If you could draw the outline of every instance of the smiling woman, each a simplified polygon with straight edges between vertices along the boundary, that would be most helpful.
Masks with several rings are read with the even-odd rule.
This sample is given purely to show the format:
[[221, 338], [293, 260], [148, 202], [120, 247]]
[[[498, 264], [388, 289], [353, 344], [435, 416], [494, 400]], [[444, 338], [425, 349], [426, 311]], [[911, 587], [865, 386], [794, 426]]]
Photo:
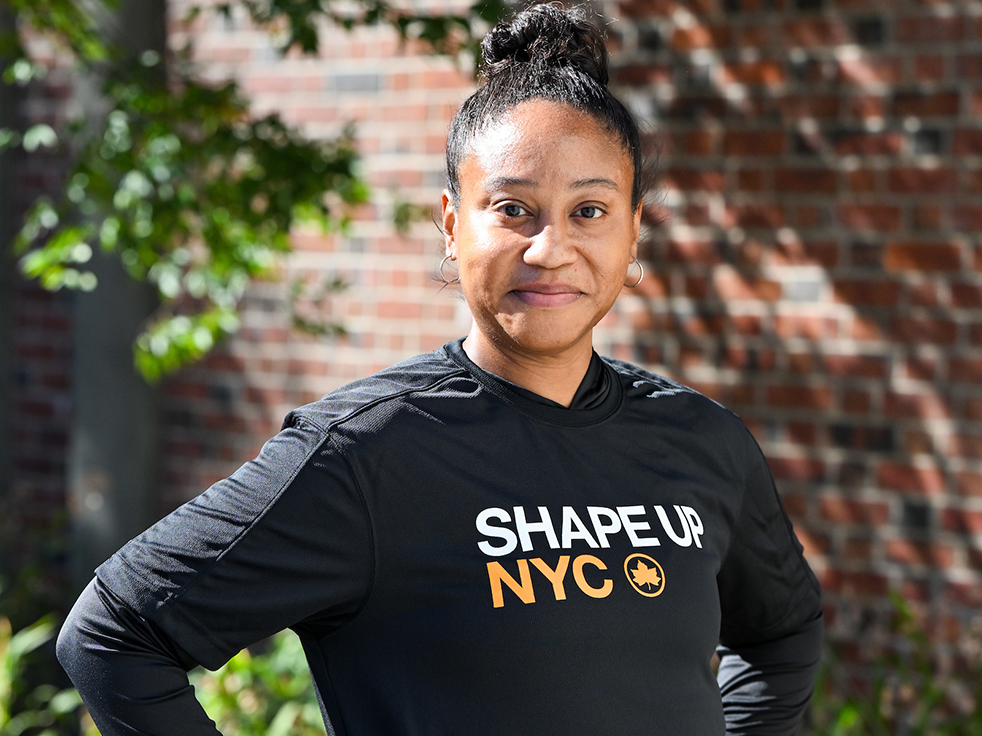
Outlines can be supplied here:
[[[189, 687], [185, 670], [199, 664], [216, 669], [243, 648], [289, 626], [300, 635], [329, 733], [350, 736], [569, 736], [575, 734], [686, 736], [795, 733], [812, 688], [823, 631], [820, 594], [755, 441], [737, 417], [688, 388], [592, 351], [591, 333], [633, 274], [643, 190], [637, 126], [608, 89], [603, 35], [581, 13], [550, 4], [534, 6], [490, 31], [484, 45], [484, 83], [457, 113], [448, 141], [448, 185], [442, 200], [447, 260], [454, 260], [474, 324], [466, 337], [356, 382], [292, 412], [258, 457], [133, 540], [99, 568], [59, 636], [59, 655], [104, 736], [120, 734], [216, 734]], [[720, 654], [718, 681], [710, 661]]]
[[617, 139], [589, 114], [551, 100], [535, 99], [521, 103], [471, 140], [470, 151], [461, 164], [458, 202], [447, 189], [443, 196], [443, 221], [449, 258], [459, 261], [460, 282], [475, 322], [463, 346], [469, 357], [482, 368], [568, 407], [592, 357], [592, 329], [610, 308], [624, 284], [627, 270], [636, 255], [641, 213], [640, 203], [632, 204], [633, 171], [630, 158]]

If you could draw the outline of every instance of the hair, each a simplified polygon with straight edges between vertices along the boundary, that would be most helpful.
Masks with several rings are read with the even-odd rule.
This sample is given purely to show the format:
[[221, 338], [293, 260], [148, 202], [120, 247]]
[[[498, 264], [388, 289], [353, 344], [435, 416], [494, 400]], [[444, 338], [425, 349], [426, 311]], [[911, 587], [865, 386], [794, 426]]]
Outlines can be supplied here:
[[632, 114], [608, 89], [608, 57], [603, 34], [581, 8], [564, 9], [557, 2], [532, 6], [497, 25], [488, 32], [481, 44], [480, 86], [459, 108], [450, 126], [446, 154], [447, 184], [455, 207], [460, 203], [459, 166], [468, 153], [471, 140], [508, 110], [528, 100], [545, 99], [568, 105], [591, 115], [624, 146], [633, 163], [632, 208], [641, 202], [646, 186], [645, 166], [638, 125]]

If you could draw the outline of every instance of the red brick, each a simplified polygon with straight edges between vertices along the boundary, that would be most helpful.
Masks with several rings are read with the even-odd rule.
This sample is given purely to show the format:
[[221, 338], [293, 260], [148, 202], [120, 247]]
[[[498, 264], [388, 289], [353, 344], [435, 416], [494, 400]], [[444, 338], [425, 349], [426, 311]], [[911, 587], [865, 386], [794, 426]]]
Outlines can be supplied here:
[[902, 151], [904, 143], [904, 136], [897, 132], [881, 132], [877, 133], [865, 132], [853, 132], [835, 137], [834, 148], [835, 152], [840, 155], [857, 155], [861, 156], [884, 155], [897, 155]]
[[836, 319], [807, 315], [797, 315], [781, 314], [774, 317], [775, 332], [782, 339], [801, 337], [817, 340], [835, 337], [838, 332], [838, 323]]
[[982, 608], [982, 586], [975, 582], [969, 583], [946, 582], [944, 597], [954, 603], [977, 608]]
[[828, 535], [813, 531], [803, 526], [796, 529], [796, 535], [803, 548], [803, 551], [806, 557], [811, 557], [824, 555], [828, 553], [830, 548], [830, 544]]
[[830, 193], [835, 191], [837, 187], [837, 177], [835, 171], [826, 169], [795, 169], [783, 168], [775, 171], [775, 187], [778, 191], [803, 193], [805, 192]]
[[[760, 336], [763, 332], [762, 318], [755, 315], [733, 315], [727, 315], [728, 330], [739, 335]], [[758, 364], [760, 367], [766, 369], [766, 356], [771, 356], [774, 354], [769, 351], [760, 351], [761, 360]]]
[[947, 482], [942, 471], [935, 467], [924, 468], [890, 462], [882, 462], [877, 473], [877, 484], [884, 488], [904, 492], [934, 495], [943, 493], [947, 487]]
[[915, 230], [922, 231], [939, 229], [942, 224], [942, 208], [930, 205], [918, 205], [913, 208], [912, 213], [913, 226]]
[[975, 459], [982, 458], [982, 435], [965, 434], [957, 433], [952, 436], [948, 446], [948, 452], [955, 457], [961, 457]]
[[782, 28], [782, 39], [784, 43], [792, 46], [815, 47], [822, 47], [833, 46], [845, 43], [849, 40], [850, 34], [844, 23], [840, 19], [816, 17], [810, 17], [784, 22]]
[[884, 400], [884, 411], [887, 417], [900, 418], [936, 419], [951, 417], [951, 409], [949, 401], [946, 397], [933, 394], [903, 394], [891, 391], [886, 393]]
[[695, 25], [688, 28], [675, 27], [670, 45], [675, 51], [683, 53], [700, 48], [718, 48], [728, 46], [730, 42], [730, 25]]
[[960, 102], [959, 94], [955, 92], [939, 92], [931, 93], [909, 92], [899, 92], [894, 95], [893, 102], [893, 114], [897, 116], [917, 116], [921, 117], [942, 116], [952, 116], [958, 114]]
[[706, 315], [697, 315], [686, 318], [680, 319], [681, 328], [695, 336], [719, 335], [724, 331], [725, 322], [722, 315], [714, 314], [708, 314]]
[[953, 306], [963, 308], [982, 308], [982, 285], [956, 283], [950, 285]]
[[959, 272], [962, 264], [961, 248], [956, 244], [948, 242], [893, 242], [886, 246], [884, 254], [884, 265], [888, 270], [903, 271], [908, 270], [934, 272], [938, 271], [947, 272]]
[[870, 540], [866, 538], [861, 538], [849, 537], [842, 541], [841, 551], [841, 555], [844, 559], [851, 560], [861, 560], [866, 561], [871, 559], [872, 555], [872, 544]]
[[782, 83], [785, 79], [784, 70], [779, 62], [767, 60], [736, 62], [723, 65], [722, 70], [724, 83], [737, 83], [749, 85], [772, 85]]
[[829, 568], [821, 577], [822, 588], [826, 591], [848, 596], [866, 596], [883, 597], [888, 593], [888, 581], [884, 576], [872, 573], [847, 571]]
[[849, 114], [854, 117], [860, 119], [877, 118], [882, 118], [886, 116], [886, 101], [881, 95], [865, 93], [855, 94], [849, 98], [847, 108]]
[[721, 171], [705, 170], [683, 169], [674, 168], [667, 171], [665, 175], [665, 187], [688, 191], [694, 190], [718, 192], [724, 189], [724, 177]]
[[932, 358], [908, 357], [904, 362], [904, 369], [907, 377], [917, 380], [933, 380], [937, 375], [937, 362]]
[[942, 527], [949, 531], [966, 534], [982, 534], [982, 511], [970, 511], [966, 510], [949, 508], [940, 512], [940, 522]]
[[914, 16], [900, 17], [895, 20], [895, 37], [897, 41], [904, 44], [915, 43], [927, 43], [940, 44], [962, 40], [965, 35], [965, 25], [964, 18], [956, 15], [947, 17], [935, 15]]
[[[773, 29], [770, 25], [761, 24], [759, 25], [748, 25], [738, 28], [737, 32], [738, 34], [737, 42], [740, 47], [751, 47], [756, 49], [766, 47], [772, 45]], [[748, 3], [753, 2], [759, 3], [759, 0], [744, 0]]]
[[781, 155], [785, 150], [785, 134], [779, 130], [770, 131], [761, 130], [757, 131], [727, 131], [723, 137], [723, 152], [727, 155], [762, 156], [774, 156]]
[[800, 229], [815, 228], [823, 224], [824, 220], [824, 208], [817, 207], [809, 205], [803, 205], [797, 208], [793, 224]]
[[982, 473], [964, 471], [956, 474], [955, 480], [958, 493], [963, 496], [968, 496], [975, 497], [982, 496]]
[[672, 239], [667, 243], [667, 257], [669, 262], [682, 263], [695, 263], [709, 265], [715, 265], [721, 261], [719, 252], [715, 244], [711, 242], [701, 241], [687, 241]]
[[784, 458], [771, 456], [768, 461], [771, 471], [776, 479], [800, 482], [821, 482], [825, 476], [825, 465], [822, 461], [808, 458]]
[[954, 132], [952, 148], [952, 152], [957, 155], [967, 154], [971, 154], [975, 155], [982, 154], [982, 130], [976, 129], [961, 129]]
[[808, 409], [829, 409], [832, 404], [832, 394], [829, 388], [825, 387], [797, 386], [768, 386], [767, 391], [767, 398], [768, 404], [775, 406]]
[[381, 319], [414, 320], [420, 318], [422, 313], [422, 305], [415, 302], [383, 301], [378, 304], [377, 309], [377, 316]]
[[889, 508], [885, 503], [854, 500], [831, 496], [823, 496], [820, 501], [820, 514], [823, 519], [840, 524], [850, 524], [868, 526], [877, 526], [887, 523], [889, 516]]
[[891, 323], [891, 336], [895, 339], [910, 343], [933, 343], [945, 345], [953, 344], [957, 336], [957, 324], [950, 320], [939, 318], [935, 319], [925, 318], [894, 318]]
[[778, 228], [784, 226], [786, 219], [784, 209], [780, 205], [756, 204], [746, 204], [742, 205], [732, 205], [726, 209], [726, 227], [738, 226], [744, 228]]
[[869, 413], [872, 405], [871, 399], [868, 391], [857, 389], [847, 389], [842, 392], [842, 410], [850, 414], [864, 415]]
[[884, 358], [865, 355], [836, 355], [824, 354], [821, 358], [822, 365], [826, 373], [839, 376], [848, 376], [868, 378], [886, 378], [889, 370], [887, 360]]
[[891, 170], [888, 174], [888, 189], [893, 192], [904, 193], [936, 194], [951, 193], [957, 191], [958, 181], [957, 172], [951, 169], [898, 168]]
[[949, 379], [957, 382], [976, 383], [982, 384], [982, 358], [971, 359], [967, 358], [953, 357], [949, 359]]
[[982, 79], [982, 54], [973, 53], [975, 54], [961, 54], [956, 57], [956, 75], [958, 79], [969, 80], [978, 80]]
[[834, 300], [853, 305], [872, 306], [896, 306], [900, 291], [900, 286], [896, 282], [888, 281], [876, 281], [865, 279], [853, 281], [837, 281], [833, 283]]
[[682, 151], [689, 154], [707, 156], [715, 152], [716, 148], [716, 142], [718, 137], [714, 132], [705, 130], [700, 130], [696, 131], [686, 131], [683, 135], [683, 143], [680, 147]]
[[952, 217], [955, 227], [960, 230], [977, 230], [982, 229], [982, 206], [972, 206], [958, 205], [953, 208]]
[[888, 559], [910, 566], [922, 566], [927, 565], [938, 568], [946, 568], [952, 565], [954, 558], [953, 552], [950, 547], [937, 543], [917, 542], [901, 539], [895, 539], [886, 541], [886, 551]]
[[837, 217], [843, 226], [852, 230], [895, 231], [901, 226], [901, 210], [897, 207], [882, 205], [840, 205], [836, 210]]
[[940, 299], [937, 285], [933, 283], [913, 283], [905, 286], [909, 301], [911, 305], [919, 307], [937, 307], [940, 303]]
[[744, 169], [740, 169], [737, 173], [737, 189], [744, 191], [760, 191], [764, 189], [765, 183], [765, 173], [757, 169], [752, 170]]
[[926, 55], [924, 56], [918, 56], [914, 61], [914, 73], [915, 79], [919, 82], [924, 82], [939, 81], [944, 79], [946, 75], [946, 61], [944, 57], [939, 55]]
[[618, 84], [626, 86], [648, 86], [666, 81], [665, 76], [665, 70], [656, 65], [636, 64], [632, 64], [619, 68], [614, 74], [614, 78]]
[[878, 187], [877, 182], [879, 173], [874, 170], [864, 169], [856, 169], [846, 173], [846, 179], [847, 185], [850, 191], [859, 192], [868, 192], [875, 191]]
[[837, 71], [838, 81], [845, 84], [854, 84], [861, 87], [887, 83], [897, 83], [902, 79], [903, 71], [903, 60], [898, 57], [865, 55], [855, 58], [846, 58], [837, 60], [838, 67]]
[[817, 92], [813, 94], [803, 95], [788, 94], [780, 97], [776, 102], [784, 119], [814, 118], [823, 119], [837, 117], [840, 113], [841, 108], [839, 96]]

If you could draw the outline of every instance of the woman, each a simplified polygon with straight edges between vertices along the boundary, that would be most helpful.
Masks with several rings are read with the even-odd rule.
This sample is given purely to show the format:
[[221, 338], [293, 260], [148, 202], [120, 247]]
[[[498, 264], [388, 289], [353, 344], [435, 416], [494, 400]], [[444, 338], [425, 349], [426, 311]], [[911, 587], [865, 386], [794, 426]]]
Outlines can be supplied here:
[[[640, 279], [636, 257], [643, 191], [637, 127], [606, 86], [606, 55], [601, 36], [578, 12], [535, 6], [492, 30], [484, 41], [485, 81], [451, 124], [443, 215], [447, 254], [440, 273], [456, 268], [474, 322], [467, 337], [348, 386], [294, 412], [254, 460], [135, 539], [99, 568], [59, 637], [59, 654], [103, 734], [215, 734], [187, 684], [186, 668], [219, 666], [242, 648], [289, 626], [301, 636], [330, 734], [537, 734], [791, 734], [810, 694], [821, 640], [820, 594], [781, 506], [760, 451], [737, 417], [689, 389], [621, 362], [601, 359], [592, 351], [591, 334], [624, 285]], [[720, 643], [719, 685], [709, 662]]]

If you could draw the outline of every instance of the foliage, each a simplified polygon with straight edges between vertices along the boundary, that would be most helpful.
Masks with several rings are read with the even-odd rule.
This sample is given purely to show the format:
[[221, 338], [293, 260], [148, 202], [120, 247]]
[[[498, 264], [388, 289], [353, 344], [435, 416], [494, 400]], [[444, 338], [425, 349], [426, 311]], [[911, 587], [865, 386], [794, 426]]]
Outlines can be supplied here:
[[[161, 304], [135, 342], [135, 364], [150, 381], [202, 356], [221, 338], [239, 328], [237, 305], [250, 281], [270, 273], [279, 256], [290, 250], [289, 230], [299, 221], [316, 220], [327, 228], [344, 228], [346, 208], [367, 201], [368, 189], [358, 174], [354, 133], [349, 129], [333, 141], [311, 141], [273, 114], [257, 120], [249, 114], [249, 103], [234, 82], [210, 83], [199, 80], [188, 48], [165, 62], [153, 49], [135, 56], [104, 40], [96, 18], [111, 11], [114, 0], [97, 0], [84, 4], [68, 0], [7, 0], [21, 32], [39, 33], [59, 43], [80, 65], [83, 72], [102, 79], [104, 118], [66, 129], [61, 143], [71, 148], [76, 160], [60, 198], [39, 200], [28, 213], [16, 243], [23, 272], [49, 289], [94, 290], [98, 280], [88, 266], [97, 249], [119, 258], [132, 278], [153, 283]], [[465, 14], [424, 15], [396, 9], [378, 0], [336, 3], [331, 0], [238, 0], [258, 25], [285, 31], [282, 51], [318, 52], [320, 23], [326, 20], [349, 28], [363, 24], [389, 24], [406, 40], [416, 41], [442, 53], [476, 52], [479, 25], [495, 20], [506, 8], [500, 0], [478, 2]], [[45, 73], [32, 59], [20, 36], [0, 39], [0, 52], [13, 60], [4, 71], [5, 81], [25, 85]], [[30, 152], [59, 145], [54, 129], [39, 124], [23, 133], [0, 129], [0, 150], [17, 144]], [[217, 12], [232, 13], [233, 3], [224, 3]]]
[[14, 633], [9, 618], [0, 617], [0, 736], [17, 736], [29, 732], [38, 736], [55, 736], [57, 725], [66, 726], [82, 702], [74, 689], [61, 690], [50, 684], [41, 685], [27, 692], [23, 691], [24, 673], [27, 663], [27, 656], [52, 638], [56, 629], [53, 618], [50, 614], [33, 624]]
[[325, 733], [322, 716], [311, 683], [300, 641], [292, 632], [286, 631], [274, 636], [266, 651], [257, 654], [244, 649], [216, 672], [196, 671], [191, 676], [199, 700], [220, 731], [227, 736], [317, 736]]
[[868, 687], [849, 679], [846, 666], [830, 653], [823, 666], [812, 702], [813, 734], [827, 736], [982, 736], [982, 621], [978, 621], [955, 642], [939, 642], [919, 621], [912, 608], [899, 593], [891, 593], [892, 615], [886, 636], [870, 655], [875, 664]]

